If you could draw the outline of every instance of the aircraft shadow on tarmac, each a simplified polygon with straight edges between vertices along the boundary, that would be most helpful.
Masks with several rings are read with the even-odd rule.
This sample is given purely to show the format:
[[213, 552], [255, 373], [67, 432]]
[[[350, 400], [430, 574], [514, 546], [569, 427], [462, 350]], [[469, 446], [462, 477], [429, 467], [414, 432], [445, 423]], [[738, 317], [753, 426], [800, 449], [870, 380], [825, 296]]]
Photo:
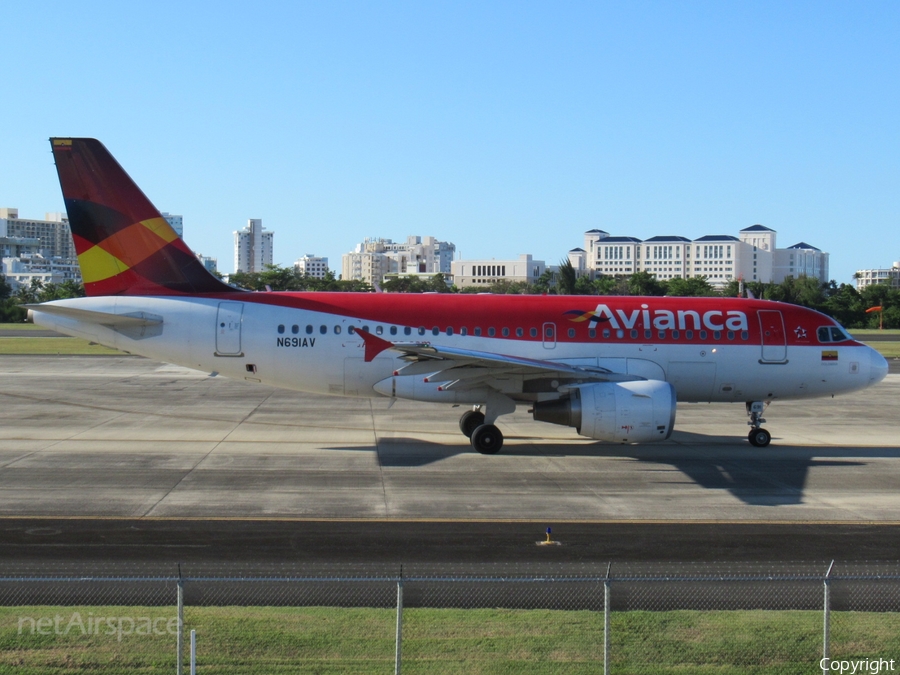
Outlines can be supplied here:
[[[664, 474], [671, 470], [658, 465], [668, 465], [682, 473], [698, 485], [711, 490], [725, 490], [745, 504], [760, 506], [802, 505], [808, 473], [812, 468], [839, 471], [845, 468], [867, 466], [867, 458], [900, 458], [900, 447], [890, 446], [855, 447], [780, 445], [775, 443], [767, 448], [752, 448], [744, 438], [713, 437], [685, 432], [676, 432], [670, 441], [649, 445], [619, 445], [588, 441], [582, 444], [548, 442], [525, 444], [507, 443], [501, 452], [503, 456], [538, 457], [595, 457], [628, 458], [651, 465], [646, 469]], [[422, 467], [462, 454], [475, 453], [466, 443], [450, 445], [429, 442], [415, 438], [396, 437], [379, 440], [377, 452], [379, 464], [387, 468], [413, 468]], [[526, 437], [506, 437], [510, 442]], [[659, 482], [681, 483], [663, 479]]]

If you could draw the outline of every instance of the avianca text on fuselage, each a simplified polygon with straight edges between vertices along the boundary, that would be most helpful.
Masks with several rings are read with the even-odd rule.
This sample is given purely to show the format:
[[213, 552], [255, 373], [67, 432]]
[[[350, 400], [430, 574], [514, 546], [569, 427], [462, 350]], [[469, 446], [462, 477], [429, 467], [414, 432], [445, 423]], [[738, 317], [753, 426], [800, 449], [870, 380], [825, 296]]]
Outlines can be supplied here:
[[593, 325], [604, 323], [615, 329], [652, 328], [658, 330], [699, 330], [706, 329], [714, 331], [728, 330], [733, 331], [748, 331], [749, 327], [747, 316], [742, 310], [712, 310], [698, 311], [689, 309], [681, 310], [653, 309], [647, 304], [641, 304], [640, 309], [634, 309], [629, 312], [623, 309], [612, 309], [606, 304], [600, 303], [593, 312], [582, 312], [575, 310], [566, 314], [576, 314], [572, 321], [589, 321]]

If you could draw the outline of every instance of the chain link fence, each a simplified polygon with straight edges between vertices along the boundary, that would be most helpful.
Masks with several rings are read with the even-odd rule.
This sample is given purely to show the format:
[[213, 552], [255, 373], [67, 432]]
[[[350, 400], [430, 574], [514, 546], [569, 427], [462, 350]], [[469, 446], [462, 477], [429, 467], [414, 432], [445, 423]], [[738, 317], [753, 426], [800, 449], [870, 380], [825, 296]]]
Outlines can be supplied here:
[[0, 673], [35, 674], [81, 671], [104, 673], [296, 673], [802, 673], [831, 672], [875, 674], [900, 671], [900, 564], [621, 564], [561, 565], [404, 566], [352, 565], [240, 566], [234, 565], [94, 566], [90, 570], [58, 564], [20, 570], [0, 567]]

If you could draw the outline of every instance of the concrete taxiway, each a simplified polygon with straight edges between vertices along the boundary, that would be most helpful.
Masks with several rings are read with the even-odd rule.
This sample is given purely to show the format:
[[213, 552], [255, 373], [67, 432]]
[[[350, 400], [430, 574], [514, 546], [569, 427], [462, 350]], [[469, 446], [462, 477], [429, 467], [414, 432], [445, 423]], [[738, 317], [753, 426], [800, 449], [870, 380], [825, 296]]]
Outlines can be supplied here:
[[611, 445], [580, 438], [571, 429], [533, 422], [524, 410], [499, 420], [507, 441], [500, 455], [486, 457], [473, 452], [456, 426], [461, 409], [399, 401], [388, 410], [387, 402], [321, 397], [231, 380], [135, 357], [3, 357], [0, 367], [0, 517], [227, 518], [269, 518], [379, 520], [572, 521], [804, 522], [885, 523], [900, 521], [900, 424], [897, 413], [900, 376], [892, 375], [871, 390], [839, 398], [776, 403], [765, 413], [774, 443], [764, 450], [748, 446], [743, 405], [679, 405], [675, 433], [667, 443], [643, 446]]

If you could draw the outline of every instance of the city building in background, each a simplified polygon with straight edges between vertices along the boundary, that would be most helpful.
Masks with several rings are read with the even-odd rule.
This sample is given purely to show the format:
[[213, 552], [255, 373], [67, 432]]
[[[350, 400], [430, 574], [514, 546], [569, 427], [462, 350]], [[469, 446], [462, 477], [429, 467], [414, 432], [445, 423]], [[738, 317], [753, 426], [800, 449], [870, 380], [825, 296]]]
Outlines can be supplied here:
[[342, 279], [380, 283], [387, 274], [405, 275], [410, 274], [422, 274], [431, 275], [439, 273], [449, 276], [456, 248], [453, 243], [440, 241], [431, 236], [409, 236], [405, 243], [394, 242], [390, 239], [366, 239], [355, 247], [353, 251], [342, 256]]
[[547, 271], [545, 261], [533, 259], [532, 254], [521, 254], [518, 259], [504, 260], [489, 259], [477, 260], [456, 260], [452, 262], [451, 270], [454, 285], [461, 289], [466, 287], [475, 286], [485, 287], [500, 281], [534, 283]]
[[67, 217], [61, 213], [47, 213], [44, 220], [20, 218], [16, 208], [0, 208], [0, 271], [14, 288], [29, 286], [36, 280], [42, 283], [61, 283], [65, 281], [82, 282], [81, 274]]
[[739, 236], [727, 235], [706, 235], [695, 239], [674, 235], [657, 236], [644, 240], [631, 236], [612, 236], [603, 230], [595, 229], [584, 233], [584, 247], [569, 251], [569, 259], [578, 272], [607, 276], [629, 276], [638, 272], [645, 272], [661, 280], [677, 278], [705, 277], [712, 286], [722, 288], [732, 280], [756, 281], [781, 284], [785, 278], [806, 275], [827, 284], [829, 254], [803, 242], [785, 249], [776, 248], [776, 231], [761, 225], [754, 225], [739, 231]]
[[861, 291], [868, 286], [876, 284], [888, 284], [894, 288], [900, 287], [900, 261], [895, 261], [891, 268], [871, 269], [858, 270], [855, 275], [857, 290]]
[[170, 214], [166, 212], [161, 212], [160, 214], [168, 223], [172, 227], [179, 237], [183, 238], [183, 217], [179, 215]]
[[207, 271], [213, 274], [218, 274], [217, 262], [217, 258], [210, 257], [204, 256], [199, 253], [195, 253], [198, 259]]
[[248, 219], [248, 225], [242, 230], [234, 232], [234, 271], [248, 273], [261, 272], [265, 270], [265, 266], [273, 264], [273, 246], [274, 232], [265, 230], [260, 219]]
[[294, 267], [298, 274], [320, 279], [324, 278], [329, 269], [327, 257], [316, 256], [313, 254], [308, 254], [295, 260]]

